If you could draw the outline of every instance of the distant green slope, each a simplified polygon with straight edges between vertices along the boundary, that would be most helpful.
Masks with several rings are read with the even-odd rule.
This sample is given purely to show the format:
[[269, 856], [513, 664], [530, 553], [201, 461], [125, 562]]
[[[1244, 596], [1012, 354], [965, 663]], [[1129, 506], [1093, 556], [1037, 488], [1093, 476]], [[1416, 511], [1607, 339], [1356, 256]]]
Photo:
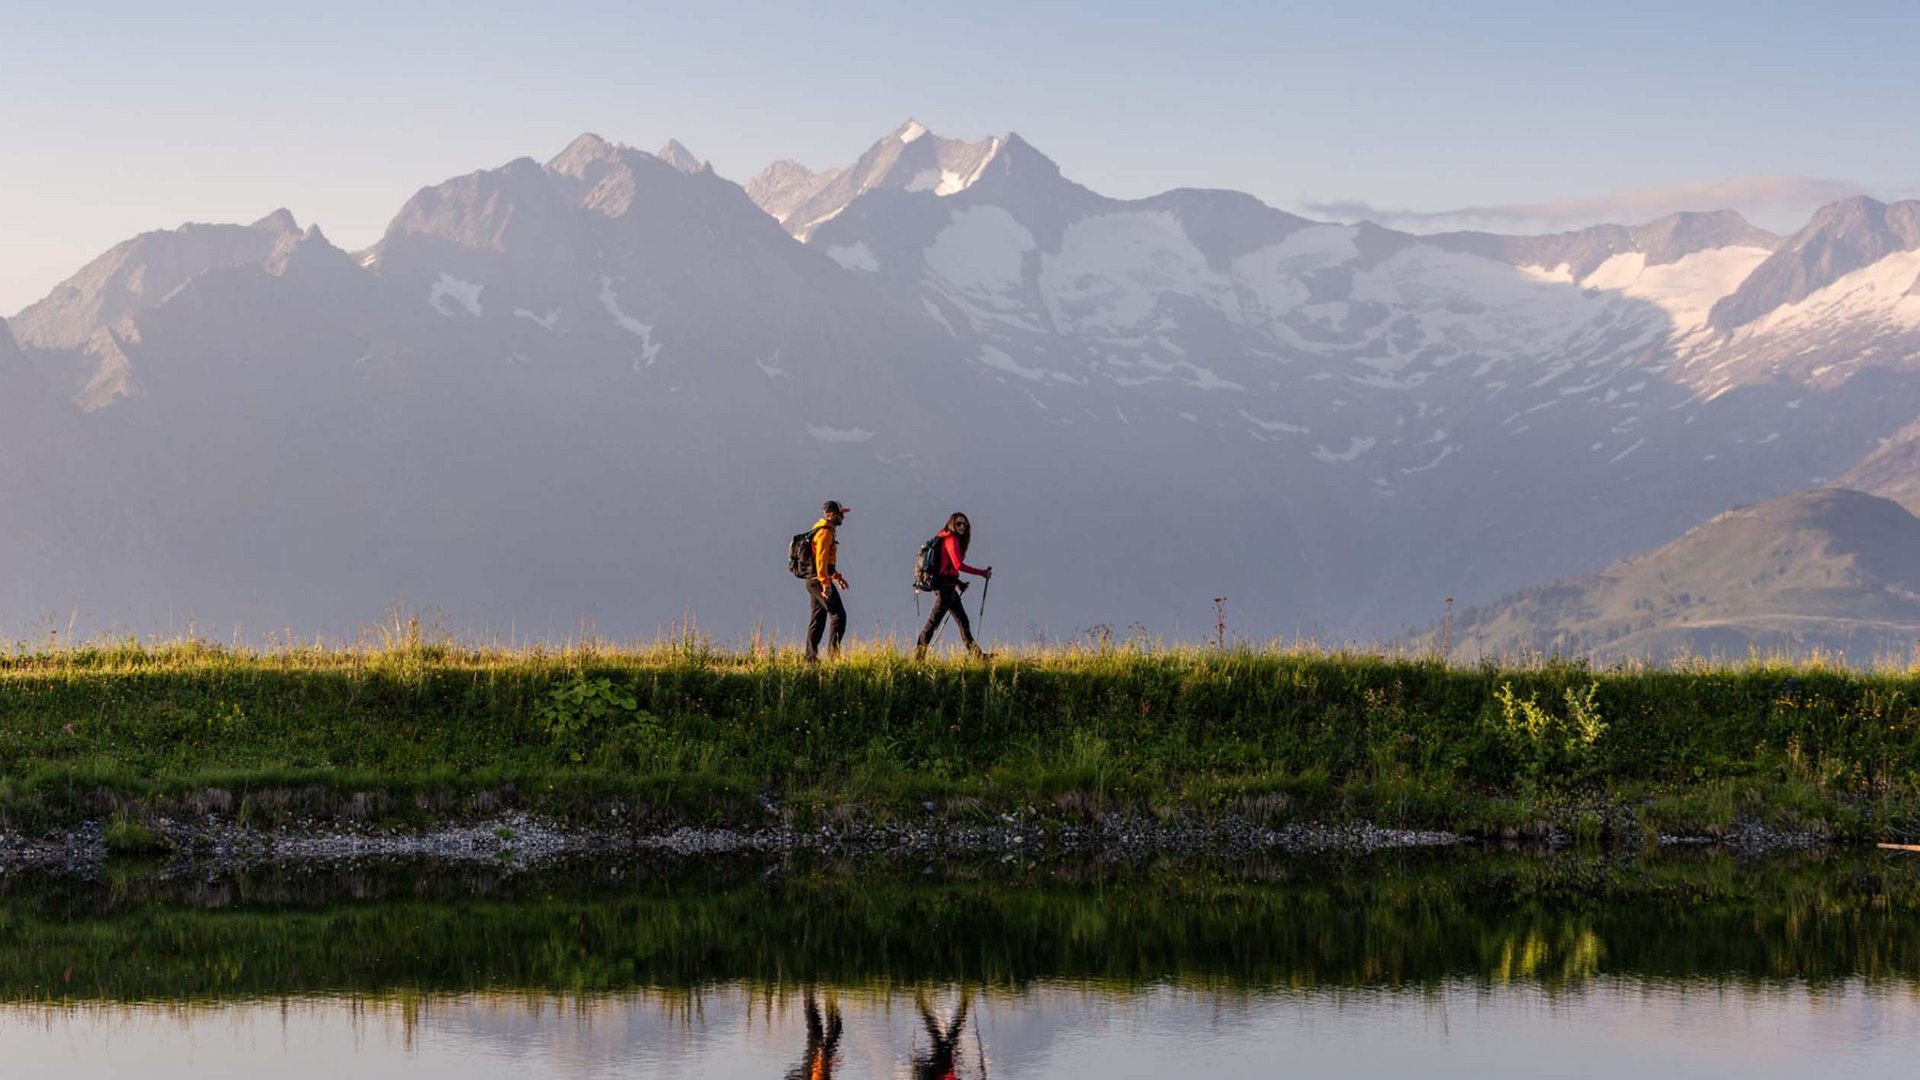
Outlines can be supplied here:
[[[1613, 659], [1631, 657], [1665, 661], [1677, 656], [1744, 657], [1752, 650], [1803, 655], [1817, 651], [1843, 653], [1855, 661], [1907, 655], [1920, 635], [1920, 521], [1896, 502], [1851, 490], [1822, 488], [1727, 511], [1659, 549], [1620, 561], [1594, 574], [1516, 592], [1457, 616], [1450, 642], [1455, 660], [1545, 652]], [[1432, 627], [1414, 642], [1429, 645], [1438, 630]]]

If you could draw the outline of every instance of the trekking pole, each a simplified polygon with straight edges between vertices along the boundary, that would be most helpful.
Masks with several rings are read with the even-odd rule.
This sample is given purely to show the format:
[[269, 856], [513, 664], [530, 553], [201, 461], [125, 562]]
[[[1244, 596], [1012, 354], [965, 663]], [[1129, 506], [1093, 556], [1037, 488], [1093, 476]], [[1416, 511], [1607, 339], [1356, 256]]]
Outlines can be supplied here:
[[985, 623], [984, 620], [988, 593], [990, 589], [991, 577], [982, 580], [983, 588], [979, 616], [983, 635]]

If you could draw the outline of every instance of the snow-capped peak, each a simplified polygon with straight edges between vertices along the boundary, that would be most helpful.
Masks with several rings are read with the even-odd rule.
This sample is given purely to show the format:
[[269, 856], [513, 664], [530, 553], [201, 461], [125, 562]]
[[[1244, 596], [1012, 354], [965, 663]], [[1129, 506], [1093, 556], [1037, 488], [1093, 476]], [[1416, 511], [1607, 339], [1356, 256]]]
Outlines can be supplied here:
[[839, 215], [856, 199], [867, 192], [878, 189], [930, 194], [939, 198], [970, 189], [1008, 149], [1018, 144], [1017, 136], [989, 137], [974, 142], [942, 138], [911, 118], [872, 146], [851, 166], [811, 176], [797, 167], [772, 166], [747, 188], [750, 196], [796, 236], [804, 240], [814, 229]]

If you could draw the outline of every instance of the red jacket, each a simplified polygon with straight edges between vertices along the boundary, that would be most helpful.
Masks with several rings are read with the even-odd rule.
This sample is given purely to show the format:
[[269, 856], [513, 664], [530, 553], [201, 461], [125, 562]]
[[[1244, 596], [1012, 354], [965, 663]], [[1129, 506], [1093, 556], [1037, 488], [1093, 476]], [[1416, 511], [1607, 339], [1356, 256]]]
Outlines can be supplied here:
[[958, 536], [944, 529], [936, 535], [942, 540], [941, 576], [956, 578], [962, 573], [984, 576], [984, 571], [966, 564], [961, 552]]

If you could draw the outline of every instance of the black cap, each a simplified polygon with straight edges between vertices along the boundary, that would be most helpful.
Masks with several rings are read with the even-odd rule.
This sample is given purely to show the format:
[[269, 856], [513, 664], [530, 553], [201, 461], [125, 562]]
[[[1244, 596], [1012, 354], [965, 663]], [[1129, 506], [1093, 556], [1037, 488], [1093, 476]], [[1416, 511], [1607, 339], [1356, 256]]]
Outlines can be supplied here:
[[849, 509], [836, 500], [828, 500], [823, 505], [822, 511], [824, 515], [843, 514], [847, 513]]

